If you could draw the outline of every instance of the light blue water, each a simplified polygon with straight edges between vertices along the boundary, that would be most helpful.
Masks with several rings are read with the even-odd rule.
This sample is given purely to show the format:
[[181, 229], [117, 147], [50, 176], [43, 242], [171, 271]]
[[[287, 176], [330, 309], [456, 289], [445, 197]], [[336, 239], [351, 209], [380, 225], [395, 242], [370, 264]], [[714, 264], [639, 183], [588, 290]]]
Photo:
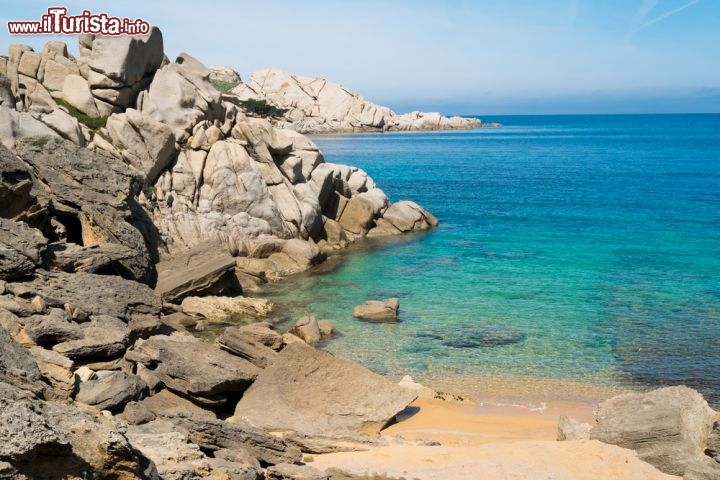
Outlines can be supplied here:
[[[327, 344], [327, 350], [360, 362], [379, 372], [423, 378], [453, 375], [528, 375], [614, 384], [638, 383], [643, 385], [690, 384], [717, 402], [720, 395], [720, 115], [636, 115], [632, 116], [538, 116], [496, 117], [505, 127], [458, 132], [323, 136], [313, 138], [330, 162], [356, 165], [366, 170], [393, 200], [413, 199], [433, 212], [442, 223], [437, 230], [344, 255], [329, 272], [305, 275], [273, 288], [269, 295], [280, 304], [279, 317], [289, 322], [306, 313], [333, 320], [342, 334]], [[400, 323], [374, 325], [351, 318], [352, 307], [368, 298], [400, 297]]]

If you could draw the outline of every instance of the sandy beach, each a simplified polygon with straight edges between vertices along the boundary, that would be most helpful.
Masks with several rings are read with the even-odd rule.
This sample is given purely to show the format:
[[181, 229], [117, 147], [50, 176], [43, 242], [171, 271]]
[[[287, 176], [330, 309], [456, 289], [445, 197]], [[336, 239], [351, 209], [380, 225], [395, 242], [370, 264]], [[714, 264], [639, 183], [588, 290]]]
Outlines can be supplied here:
[[[384, 430], [383, 435], [391, 444], [361, 452], [337, 453], [313, 456], [311, 465], [319, 469], [340, 468], [358, 474], [378, 474], [400, 478], [429, 480], [452, 479], [593, 479], [671, 479], [676, 477], [664, 474], [648, 464], [639, 460], [634, 452], [594, 440], [556, 442], [559, 415], [566, 415], [582, 422], [592, 422], [594, 407], [612, 391], [578, 383], [552, 382], [546, 379], [519, 379], [512, 381], [486, 378], [476, 380], [486, 385], [497, 382], [499, 388], [490, 395], [474, 398], [474, 404], [464, 404], [421, 397], [413, 403], [408, 417]], [[528, 389], [545, 389], [548, 393], [543, 396], [527, 396]], [[566, 390], [559, 389], [562, 383]]]

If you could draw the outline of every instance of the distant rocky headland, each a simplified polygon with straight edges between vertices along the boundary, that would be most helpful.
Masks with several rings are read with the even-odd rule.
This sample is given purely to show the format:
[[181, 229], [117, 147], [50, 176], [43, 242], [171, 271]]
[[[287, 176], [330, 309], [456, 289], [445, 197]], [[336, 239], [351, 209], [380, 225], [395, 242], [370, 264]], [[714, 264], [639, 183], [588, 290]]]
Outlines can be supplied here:
[[[303, 271], [363, 237], [389, 236], [431, 229], [439, 223], [432, 214], [410, 200], [392, 202], [364, 170], [328, 163], [313, 142], [298, 131], [324, 130], [467, 128], [473, 122], [426, 114], [397, 116], [329, 83], [317, 84], [318, 111], [272, 99], [271, 92], [293, 91], [293, 84], [278, 83], [259, 98], [248, 95], [256, 80], [221, 91], [237, 73], [207, 67], [186, 53], [170, 62], [164, 54], [162, 33], [155, 27], [147, 36], [80, 36], [80, 57], [70, 56], [64, 43], [50, 41], [40, 53], [25, 45], [11, 45], [0, 61], [0, 478], [232, 479], [260, 480], [373, 478], [332, 470], [320, 471], [308, 465], [312, 455], [365, 449], [388, 442], [377, 434], [420, 394], [443, 397], [408, 380], [397, 384], [362, 367], [314, 348], [313, 344], [334, 334], [332, 321], [301, 318], [290, 332], [280, 332], [264, 320], [274, 305], [251, 295], [260, 285]], [[714, 475], [719, 471], [717, 417], [698, 393], [683, 389], [620, 399], [602, 408], [595, 427], [564, 419], [559, 428], [564, 439], [589, 437], [638, 450], [646, 460], [666, 472]], [[397, 321], [398, 300], [368, 301], [354, 313], [368, 321]], [[196, 335], [211, 323], [222, 326], [213, 343]], [[630, 417], [641, 408], [645, 409], [639, 424]]]
[[237, 85], [228, 92], [242, 101], [262, 101], [277, 108], [278, 115], [273, 120], [274, 124], [283, 128], [289, 128], [302, 133], [339, 133], [393, 131], [419, 131], [469, 129], [484, 126], [500, 126], [496, 123], [484, 124], [477, 118], [447, 117], [435, 112], [430, 113], [417, 111], [399, 115], [388, 108], [368, 101], [358, 94], [340, 85], [321, 78], [313, 78], [290, 74], [275, 68], [254, 72], [247, 82], [242, 82], [237, 78]]

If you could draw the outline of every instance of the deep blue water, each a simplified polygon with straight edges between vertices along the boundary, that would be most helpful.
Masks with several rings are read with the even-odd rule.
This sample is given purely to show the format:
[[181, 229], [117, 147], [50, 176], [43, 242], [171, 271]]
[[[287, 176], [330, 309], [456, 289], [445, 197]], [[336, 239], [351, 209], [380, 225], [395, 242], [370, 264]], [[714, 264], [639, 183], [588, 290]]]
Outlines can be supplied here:
[[[427, 378], [452, 375], [540, 376], [610, 384], [662, 385], [684, 383], [699, 389], [713, 401], [720, 401], [720, 115], [602, 115], [594, 116], [520, 116], [487, 118], [504, 124], [503, 128], [453, 132], [314, 136], [328, 162], [350, 164], [365, 169], [392, 200], [413, 199], [427, 208], [442, 222], [437, 230], [345, 254], [330, 273], [303, 275], [271, 292], [286, 322], [308, 313], [335, 321], [341, 334], [325, 347], [382, 373]], [[352, 307], [366, 299], [399, 296], [402, 305], [399, 324], [370, 324], [351, 318]]]

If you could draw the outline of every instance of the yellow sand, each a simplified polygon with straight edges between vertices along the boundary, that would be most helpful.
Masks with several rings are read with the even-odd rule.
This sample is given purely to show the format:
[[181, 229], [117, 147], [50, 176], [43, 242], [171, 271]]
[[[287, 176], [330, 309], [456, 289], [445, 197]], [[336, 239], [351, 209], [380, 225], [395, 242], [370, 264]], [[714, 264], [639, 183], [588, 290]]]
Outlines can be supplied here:
[[[676, 479], [639, 460], [633, 451], [591, 440], [556, 442], [558, 416], [564, 414], [581, 421], [591, 422], [597, 401], [608, 397], [613, 392], [589, 388], [587, 395], [577, 395], [577, 391], [537, 380], [524, 379], [519, 382], [508, 382], [506, 378], [493, 392], [492, 396], [476, 397], [476, 405], [465, 405], [430, 399], [419, 399], [412, 405], [419, 410], [415, 414], [386, 429], [383, 434], [390, 442], [389, 446], [370, 449], [365, 452], [338, 453], [314, 456], [312, 466], [322, 469], [334, 467], [358, 474], [378, 473], [400, 478], [430, 480], [493, 479], [560, 480], [583, 479], [591, 480], [632, 479]], [[529, 391], [527, 382], [543, 384], [544, 394], [532, 397], [519, 395]], [[427, 446], [427, 441], [440, 442], [440, 446]]]

